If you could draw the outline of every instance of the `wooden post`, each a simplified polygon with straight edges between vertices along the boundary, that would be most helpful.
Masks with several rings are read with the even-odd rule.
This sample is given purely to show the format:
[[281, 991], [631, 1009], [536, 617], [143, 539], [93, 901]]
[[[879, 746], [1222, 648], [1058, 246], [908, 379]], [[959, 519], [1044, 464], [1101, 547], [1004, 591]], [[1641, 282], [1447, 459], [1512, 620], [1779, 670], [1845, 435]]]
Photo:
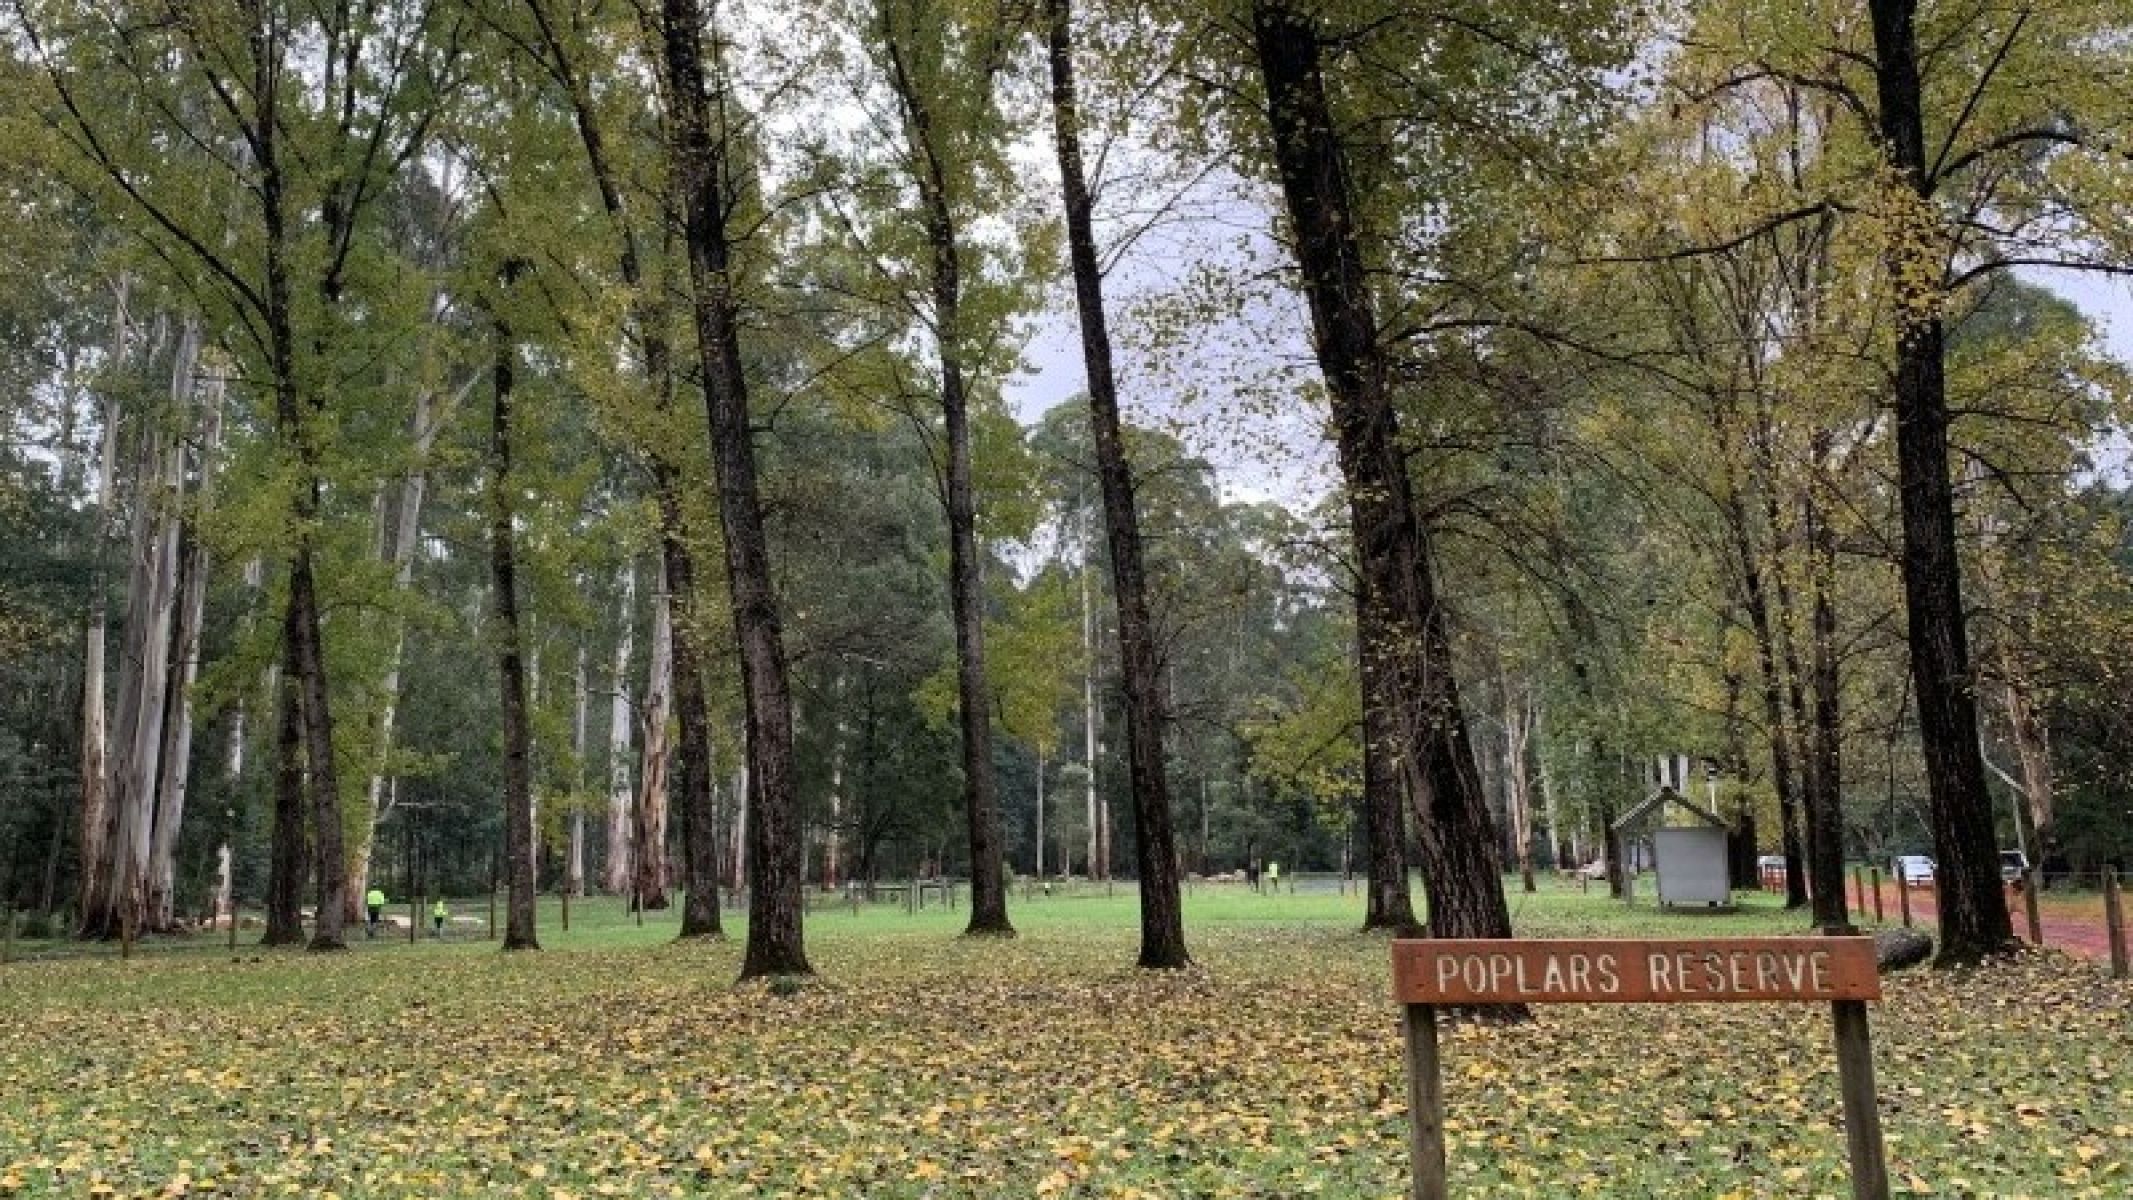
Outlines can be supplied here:
[[561, 927], [563, 932], [568, 932], [570, 925], [570, 888], [567, 884], [560, 892], [561, 906]]
[[1869, 875], [1873, 896], [1874, 919], [1877, 925], [1885, 923], [1884, 904], [1880, 888], [1881, 880], [1879, 868], [1875, 866], [1870, 868]]
[[1836, 1000], [1832, 1004], [1847, 1146], [1852, 1176], [1852, 1190], [1855, 1200], [1888, 1200], [1890, 1192], [1878, 1110], [1866, 1002], [1859, 1000]]
[[2041, 874], [2039, 870], [2033, 867], [2027, 872], [2024, 893], [2025, 911], [2030, 940], [2033, 945], [2042, 946], [2044, 942], [2038, 896]]
[[2112, 978], [2127, 979], [2129, 972], [2128, 939], [2120, 887], [2115, 868], [2105, 867], [2103, 871], [2103, 887], [2106, 925]]
[[1857, 912], [1863, 912], [1866, 906], [1863, 875], [1860, 869], [1855, 867], [1852, 874], [1853, 894], [1852, 911]]
[[240, 907], [233, 882], [230, 893], [228, 940], [228, 949], [233, 952], [236, 950], [238, 918]]
[[1896, 880], [1898, 888], [1898, 899], [1902, 926], [1908, 930], [1913, 927], [1913, 921], [1908, 893], [1908, 885], [1907, 870], [1900, 858], [1895, 865]]
[[1444, 1200], [1448, 1197], [1444, 1137], [1445, 1114], [1435, 1005], [1410, 1003], [1404, 1005], [1403, 1024], [1407, 1055], [1412, 1200]]
[[491, 887], [488, 894], [488, 936], [491, 941], [497, 937], [496, 928], [496, 913], [497, 891], [495, 879], [492, 874]]
[[420, 889], [411, 889], [409, 901], [410, 908], [409, 921], [409, 932], [408, 939], [411, 946], [417, 942], [421, 920], [420, 907], [421, 897], [415, 893]]

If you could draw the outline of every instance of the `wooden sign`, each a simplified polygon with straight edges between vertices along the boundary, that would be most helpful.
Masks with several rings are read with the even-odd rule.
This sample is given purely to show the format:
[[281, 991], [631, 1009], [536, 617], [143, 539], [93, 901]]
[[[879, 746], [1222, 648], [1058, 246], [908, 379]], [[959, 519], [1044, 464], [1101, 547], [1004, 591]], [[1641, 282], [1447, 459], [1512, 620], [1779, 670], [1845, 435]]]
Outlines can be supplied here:
[[1868, 937], [1797, 937], [1718, 940], [1403, 940], [1393, 942], [1395, 988], [1403, 1003], [1463, 1005], [1502, 1003], [1638, 1003], [1876, 1000], [1882, 995], [1873, 940]]
[[1820, 936], [1768, 938], [1672, 940], [1397, 940], [1392, 944], [1395, 990], [1403, 1005], [1408, 1067], [1413, 1200], [1444, 1200], [1449, 1195], [1444, 1140], [1445, 1110], [1436, 1011], [1439, 1006], [1549, 1003], [1828, 1002], [1831, 1006], [1854, 1200], [1888, 1200], [1889, 1190], [1875, 1090], [1865, 1001], [1881, 997], [1876, 952], [1870, 936]]

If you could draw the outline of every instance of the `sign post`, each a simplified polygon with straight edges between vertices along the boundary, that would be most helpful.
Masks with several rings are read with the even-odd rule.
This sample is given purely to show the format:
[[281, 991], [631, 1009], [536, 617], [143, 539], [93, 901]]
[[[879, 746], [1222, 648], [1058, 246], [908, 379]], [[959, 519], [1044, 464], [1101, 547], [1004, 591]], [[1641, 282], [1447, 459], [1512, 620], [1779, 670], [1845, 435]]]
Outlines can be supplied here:
[[1408, 1087], [1413, 1196], [1418, 1200], [1439, 1200], [1447, 1195], [1447, 1164], [1444, 1143], [1444, 1105], [1435, 1004], [1407, 1003], [1404, 1010], [1403, 1024], [1408, 1060]]
[[1831, 1003], [1855, 1200], [1888, 1200], [1889, 1192], [1873, 1073], [1866, 1003], [1882, 995], [1873, 938], [1855, 936], [1669, 940], [1397, 940], [1392, 944], [1396, 997], [1401, 1001], [1409, 1078], [1413, 1200], [1445, 1200], [1448, 1195], [1443, 1129], [1445, 1114], [1436, 1014], [1438, 1007], [1546, 1003], [1827, 1002]]

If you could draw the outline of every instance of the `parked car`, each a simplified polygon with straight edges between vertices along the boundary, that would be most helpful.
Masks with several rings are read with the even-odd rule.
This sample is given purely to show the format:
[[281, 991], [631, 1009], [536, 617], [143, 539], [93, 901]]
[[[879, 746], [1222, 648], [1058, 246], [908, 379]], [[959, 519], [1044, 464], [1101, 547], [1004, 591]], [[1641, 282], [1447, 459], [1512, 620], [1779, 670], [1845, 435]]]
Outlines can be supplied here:
[[1911, 887], [1933, 886], [1935, 880], [1935, 862], [1931, 857], [1923, 855], [1901, 855], [1894, 858], [1891, 873]]
[[2030, 868], [2029, 862], [2022, 850], [2004, 849], [2000, 852], [2002, 882], [2020, 886], [2027, 878]]

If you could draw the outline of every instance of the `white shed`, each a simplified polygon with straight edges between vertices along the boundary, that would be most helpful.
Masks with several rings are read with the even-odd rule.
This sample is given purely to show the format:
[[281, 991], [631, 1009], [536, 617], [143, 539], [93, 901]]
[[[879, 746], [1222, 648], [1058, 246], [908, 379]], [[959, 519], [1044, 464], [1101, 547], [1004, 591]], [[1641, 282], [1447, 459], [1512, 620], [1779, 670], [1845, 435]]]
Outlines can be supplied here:
[[[1727, 825], [1721, 818], [1664, 786], [1616, 820], [1614, 829], [1625, 846], [1650, 838], [1660, 903], [1670, 905], [1731, 906]], [[1695, 817], [1697, 824], [1672, 826], [1665, 823], [1670, 808]]]

